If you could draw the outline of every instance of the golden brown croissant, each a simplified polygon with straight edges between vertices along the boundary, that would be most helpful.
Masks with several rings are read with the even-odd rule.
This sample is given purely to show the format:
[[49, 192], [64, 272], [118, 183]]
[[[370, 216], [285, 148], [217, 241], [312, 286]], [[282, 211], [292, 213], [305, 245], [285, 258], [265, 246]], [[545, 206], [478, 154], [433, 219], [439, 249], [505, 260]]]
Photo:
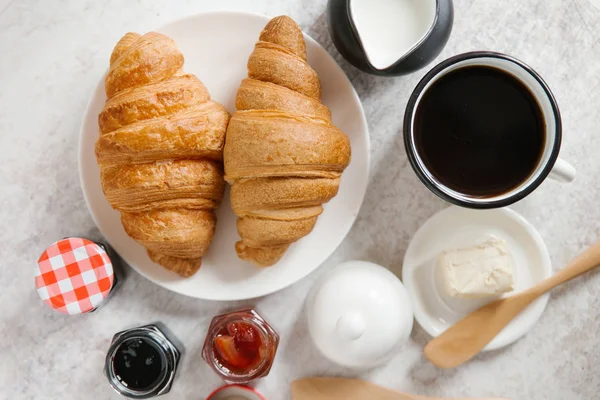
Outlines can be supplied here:
[[197, 271], [213, 237], [216, 219], [214, 211], [222, 199], [224, 186], [222, 159], [224, 142], [229, 116], [223, 106], [211, 100], [206, 87], [193, 75], [182, 73], [184, 58], [172, 39], [158, 33], [138, 34], [129, 32], [116, 45], [110, 58], [110, 68], [105, 81], [107, 100], [98, 118], [100, 134], [96, 144], [96, 156], [101, 172], [101, 182], [104, 193], [111, 206], [121, 212], [121, 221], [126, 233], [146, 248], [151, 259], [166, 268], [184, 276], [189, 276]]
[[238, 256], [259, 266], [271, 266], [280, 259], [290, 244], [309, 234], [323, 210], [321, 205], [337, 195], [341, 173], [350, 162], [350, 145], [348, 137], [331, 123], [330, 110], [320, 102], [320, 81], [315, 71], [307, 64], [304, 38], [298, 25], [288, 16], [280, 16], [271, 20], [263, 30], [248, 63], [248, 79], [243, 80], [236, 97], [237, 112], [233, 114], [227, 132], [224, 152], [225, 178], [231, 185], [231, 205], [238, 218], [237, 227], [242, 240], [235, 245]]

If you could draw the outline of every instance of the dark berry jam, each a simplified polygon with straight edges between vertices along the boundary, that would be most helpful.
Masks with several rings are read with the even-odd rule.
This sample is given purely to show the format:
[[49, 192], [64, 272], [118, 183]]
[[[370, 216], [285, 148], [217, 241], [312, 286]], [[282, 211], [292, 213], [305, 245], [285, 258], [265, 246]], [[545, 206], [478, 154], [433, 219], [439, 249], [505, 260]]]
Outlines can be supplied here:
[[117, 379], [125, 386], [133, 390], [145, 390], [153, 388], [156, 384], [160, 382], [165, 372], [165, 361], [161, 353], [156, 344], [149, 340], [144, 338], [132, 338], [123, 342], [116, 351], [114, 358], [114, 369]]

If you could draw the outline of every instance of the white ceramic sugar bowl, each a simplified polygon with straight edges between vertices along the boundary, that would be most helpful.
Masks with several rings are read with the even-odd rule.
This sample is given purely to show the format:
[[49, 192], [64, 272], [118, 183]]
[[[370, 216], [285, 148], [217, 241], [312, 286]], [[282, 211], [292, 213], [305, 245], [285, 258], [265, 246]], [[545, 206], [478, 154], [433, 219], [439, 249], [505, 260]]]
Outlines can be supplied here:
[[389, 270], [376, 264], [364, 261], [349, 261], [339, 265], [318, 281], [308, 295], [306, 304], [309, 332], [316, 346], [324, 356], [336, 363], [349, 368], [368, 368], [382, 363], [395, 354], [401, 344], [409, 338], [413, 323], [413, 313], [409, 297], [400, 280]]

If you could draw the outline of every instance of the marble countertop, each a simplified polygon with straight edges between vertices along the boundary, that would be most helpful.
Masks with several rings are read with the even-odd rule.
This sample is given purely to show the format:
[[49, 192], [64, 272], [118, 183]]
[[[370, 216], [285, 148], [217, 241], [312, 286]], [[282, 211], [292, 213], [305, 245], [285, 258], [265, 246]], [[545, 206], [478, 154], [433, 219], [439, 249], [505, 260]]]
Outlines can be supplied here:
[[[214, 314], [239, 305], [256, 305], [274, 324], [284, 337], [273, 370], [256, 387], [270, 399], [290, 399], [289, 384], [295, 378], [314, 375], [357, 376], [399, 390], [433, 396], [502, 396], [514, 399], [543, 400], [551, 399], [588, 400], [600, 399], [600, 272], [591, 273], [554, 290], [545, 313], [527, 336], [505, 349], [482, 355], [455, 370], [438, 370], [424, 358], [422, 350], [429, 337], [416, 325], [410, 340], [386, 366], [360, 373], [342, 369], [324, 360], [310, 342], [301, 312], [306, 293], [316, 279], [334, 265], [348, 259], [366, 259], [399, 271], [410, 237], [429, 216], [447, 206], [420, 183], [410, 167], [401, 141], [401, 126], [408, 95], [427, 69], [396, 79], [368, 76], [349, 65], [335, 50], [327, 31], [324, 0], [186, 1], [14, 1], [0, 0], [0, 288], [0, 399], [117, 399], [100, 371], [111, 336], [121, 329], [162, 320], [187, 347], [176, 382], [166, 399], [202, 399], [221, 383], [200, 358], [200, 350], [208, 322]], [[131, 270], [119, 291], [97, 314], [68, 318], [54, 312], [40, 301], [33, 287], [33, 264], [45, 247], [67, 234], [101, 239], [82, 198], [77, 169], [77, 150], [79, 129], [86, 104], [105, 68], [112, 46], [126, 31], [146, 31], [185, 15], [215, 9], [247, 10], [271, 15], [288, 14], [331, 53], [346, 72], [360, 96], [370, 125], [372, 152], [371, 181], [360, 215], [344, 243], [316, 273], [279, 293], [250, 302], [218, 303], [192, 299], [161, 289]], [[576, 181], [568, 185], [549, 181], [514, 207], [537, 227], [549, 248], [554, 270], [562, 267], [568, 260], [600, 238], [600, 217], [600, 11], [587, 0], [455, 0], [455, 29], [439, 60], [470, 50], [494, 50], [514, 55], [534, 67], [550, 83], [561, 108], [565, 130], [561, 155], [579, 169]]]

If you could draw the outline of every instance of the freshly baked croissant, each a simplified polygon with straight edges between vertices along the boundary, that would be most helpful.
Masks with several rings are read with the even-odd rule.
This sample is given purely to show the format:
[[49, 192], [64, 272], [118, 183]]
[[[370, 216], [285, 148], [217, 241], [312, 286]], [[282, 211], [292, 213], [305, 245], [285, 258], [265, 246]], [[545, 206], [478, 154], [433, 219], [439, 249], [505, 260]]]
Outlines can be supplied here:
[[309, 234], [323, 210], [322, 205], [337, 194], [341, 174], [350, 162], [350, 145], [348, 137], [332, 124], [330, 112], [320, 101], [321, 87], [319, 78], [314, 70], [307, 64], [304, 37], [298, 25], [286, 15], [271, 19], [262, 32], [248, 61], [248, 79], [243, 80], [236, 97], [237, 111], [233, 114], [227, 132], [224, 153], [225, 179], [232, 185], [230, 197], [233, 210], [238, 217], [237, 228], [242, 240], [235, 245], [238, 256], [259, 266], [271, 266], [280, 259], [291, 243]]
[[184, 276], [190, 276], [200, 268], [201, 260], [212, 240], [216, 221], [214, 210], [222, 200], [225, 184], [223, 177], [222, 154], [229, 115], [223, 106], [211, 100], [206, 87], [193, 75], [182, 73], [184, 57], [171, 39], [159, 33], [136, 34], [128, 33], [116, 45], [110, 58], [110, 68], [105, 80], [107, 100], [98, 118], [100, 134], [95, 147], [97, 161], [100, 167], [102, 189], [111, 206], [121, 212], [121, 221], [126, 233], [146, 248], [151, 259], [166, 268]]

